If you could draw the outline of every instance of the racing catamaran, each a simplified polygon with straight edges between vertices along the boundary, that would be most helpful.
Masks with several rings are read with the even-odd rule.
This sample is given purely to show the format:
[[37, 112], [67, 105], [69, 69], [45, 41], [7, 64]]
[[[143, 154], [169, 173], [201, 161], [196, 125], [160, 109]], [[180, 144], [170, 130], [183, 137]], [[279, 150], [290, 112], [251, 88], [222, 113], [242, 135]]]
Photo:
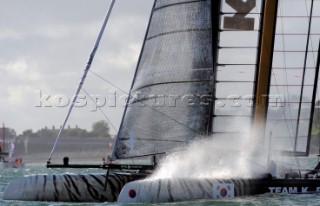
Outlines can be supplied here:
[[[61, 165], [48, 162], [48, 167], [93, 168], [107, 169], [107, 174], [69, 175], [40, 175], [21, 178], [11, 181], [4, 193], [4, 199], [47, 201], [107, 201], [130, 202], [169, 202], [213, 198], [230, 198], [238, 196], [268, 193], [313, 193], [320, 192], [319, 165], [309, 171], [282, 169], [274, 157], [279, 154], [293, 157], [297, 161], [296, 156], [309, 156], [310, 150], [312, 123], [318, 83], [319, 65], [319, 23], [316, 19], [320, 7], [319, 1], [311, 0], [176, 0], [155, 0], [145, 38], [135, 74], [112, 156], [112, 161], [102, 165], [79, 165], [69, 164], [67, 160]], [[250, 145], [253, 149], [252, 156], [257, 156], [267, 147], [267, 159], [264, 172], [254, 177], [213, 178], [209, 177], [148, 178], [164, 157], [183, 149], [200, 140], [215, 139], [227, 142], [239, 142], [248, 127], [255, 132], [250, 133]], [[151, 164], [128, 164], [124, 162], [128, 160], [151, 159]]]

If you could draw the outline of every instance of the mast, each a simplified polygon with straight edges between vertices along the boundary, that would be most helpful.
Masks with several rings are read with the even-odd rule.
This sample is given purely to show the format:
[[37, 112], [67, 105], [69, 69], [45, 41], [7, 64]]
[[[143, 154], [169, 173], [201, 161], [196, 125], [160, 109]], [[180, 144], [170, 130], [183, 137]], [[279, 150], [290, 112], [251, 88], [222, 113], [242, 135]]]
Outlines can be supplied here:
[[265, 0], [264, 11], [263, 24], [261, 34], [261, 48], [260, 55], [259, 68], [257, 76], [257, 85], [255, 99], [255, 106], [253, 127], [255, 132], [255, 136], [262, 137], [264, 133], [265, 129], [265, 125], [267, 113], [269, 88], [271, 72], [273, 56], [274, 44], [274, 39], [276, 27], [276, 23], [277, 11], [278, 0]]
[[[318, 50], [317, 63], [315, 69], [315, 73], [314, 84], [312, 98], [312, 104], [310, 112], [310, 120], [308, 134], [308, 140], [306, 154], [308, 155], [310, 151], [310, 145], [311, 137], [313, 122], [315, 108], [316, 104], [317, 88], [319, 75], [320, 63], [320, 40], [319, 42]], [[320, 145], [319, 147], [319, 152], [320, 150]], [[320, 155], [320, 152], [319, 153]]]
[[2, 133], [3, 137], [3, 141], [2, 150], [4, 153], [5, 149], [5, 125], [3, 122], [3, 130], [2, 128], [3, 135]]
[[[212, 55], [213, 63], [212, 68], [213, 66], [213, 70], [214, 82], [216, 79], [216, 70], [217, 66], [219, 38], [220, 22], [220, 18], [221, 0], [211, 0], [211, 10], [212, 38]], [[214, 111], [215, 103], [214, 105], [215, 91], [215, 84], [213, 84], [212, 89], [211, 95], [212, 97], [210, 104], [211, 111], [210, 114], [210, 120], [209, 118], [208, 124], [207, 135], [209, 135], [212, 133], [213, 121]]]
[[[310, 12], [308, 28], [308, 33], [306, 46], [304, 62], [303, 68], [302, 79], [302, 85], [300, 91], [299, 107], [298, 112], [298, 116], [296, 126], [295, 136], [294, 149], [294, 154], [296, 154], [297, 148], [299, 129], [299, 125], [301, 116], [301, 112], [303, 97], [305, 81], [306, 72], [308, 53], [309, 49], [310, 35], [311, 31], [311, 27], [313, 12], [313, 8], [314, 0], [311, 1]], [[311, 125], [313, 112], [312, 111], [311, 115], [309, 127], [309, 131], [311, 131]], [[309, 147], [307, 143], [307, 147], [306, 151], [307, 151], [306, 155], [308, 155], [309, 151]], [[317, 80], [318, 76], [316, 75], [315, 76], [315, 83], [317, 83]], [[315, 94], [313, 94], [313, 98], [312, 102], [315, 101]], [[310, 141], [310, 135], [308, 138], [308, 144]], [[316, 68], [316, 73], [318, 72], [317, 67]], [[318, 85], [314, 85], [314, 88], [318, 87], [316, 86]], [[309, 133], [308, 135], [312, 134], [309, 132], [308, 132]], [[312, 92], [315, 93], [315, 91]], [[313, 105], [312, 108], [314, 107]]]

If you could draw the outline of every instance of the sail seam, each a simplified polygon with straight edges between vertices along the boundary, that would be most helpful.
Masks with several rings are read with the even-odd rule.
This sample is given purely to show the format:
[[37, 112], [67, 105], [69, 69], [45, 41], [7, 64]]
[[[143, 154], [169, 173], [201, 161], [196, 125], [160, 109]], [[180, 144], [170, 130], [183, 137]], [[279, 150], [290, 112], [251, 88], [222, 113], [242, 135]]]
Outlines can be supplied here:
[[157, 11], [162, 9], [165, 8], [178, 5], [188, 4], [200, 2], [205, 2], [208, 0], [193, 0], [195, 1], [183, 2], [182, 2], [171, 4], [166, 5], [155, 8], [154, 12], [155, 11]]
[[[133, 101], [129, 103], [131, 105], [136, 103], [140, 103], [144, 101], [149, 100], [155, 99], [161, 97], [168, 96], [170, 95], [155, 95], [151, 96], [144, 98], [137, 99], [136, 101]], [[201, 95], [210, 95], [209, 91], [208, 93], [199, 94], [198, 96], [201, 97]], [[192, 94], [195, 96], [197, 95]], [[145, 106], [147, 106], [146, 103]], [[203, 105], [206, 106], [208, 105]]]
[[207, 31], [211, 31], [211, 29], [210, 28], [206, 28], [204, 29], [191, 29], [179, 30], [167, 32], [155, 35], [148, 38], [145, 40], [151, 40], [158, 37], [163, 36], [174, 34], [180, 33], [195, 32]]
[[205, 82], [210, 82], [211, 80], [210, 79], [206, 80], [201, 80], [185, 81], [174, 81], [166, 82], [162, 82], [151, 84], [146, 85], [135, 89], [131, 91], [134, 92], [135, 92], [135, 91], [150, 87], [159, 85], [168, 84], [174, 84], [189, 83], [195, 83], [200, 82], [198, 83]]

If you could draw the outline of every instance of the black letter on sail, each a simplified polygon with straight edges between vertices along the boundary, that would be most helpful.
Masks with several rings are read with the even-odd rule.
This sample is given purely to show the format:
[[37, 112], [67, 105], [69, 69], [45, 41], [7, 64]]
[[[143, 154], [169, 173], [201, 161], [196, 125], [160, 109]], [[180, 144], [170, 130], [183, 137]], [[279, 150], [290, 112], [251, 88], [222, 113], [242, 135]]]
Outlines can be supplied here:
[[224, 20], [224, 28], [229, 29], [249, 30], [254, 30], [254, 18], [248, 18], [244, 17], [255, 7], [256, 7], [256, 0], [248, 0], [244, 3], [243, 0], [226, 0], [226, 3], [231, 6], [235, 11], [236, 9], [236, 14], [232, 17], [225, 17]]

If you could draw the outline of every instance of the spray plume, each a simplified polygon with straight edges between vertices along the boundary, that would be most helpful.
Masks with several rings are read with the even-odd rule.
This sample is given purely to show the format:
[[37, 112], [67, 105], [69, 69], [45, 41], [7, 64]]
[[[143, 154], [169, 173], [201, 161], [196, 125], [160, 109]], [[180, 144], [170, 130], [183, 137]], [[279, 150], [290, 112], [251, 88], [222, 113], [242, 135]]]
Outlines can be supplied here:
[[[151, 178], [157, 179], [160, 178], [181, 178], [185, 177], [202, 178], [249, 178], [260, 177], [268, 172], [275, 173], [270, 171], [269, 170], [268, 166], [270, 159], [268, 140], [265, 140], [266, 143], [259, 144], [256, 142], [252, 141], [252, 135], [257, 133], [247, 130], [248, 131], [238, 136], [230, 138], [227, 136], [218, 136], [214, 135], [203, 140], [192, 143], [187, 148], [182, 151], [175, 152], [162, 159], [158, 169]], [[274, 153], [272, 158], [275, 158]]]

